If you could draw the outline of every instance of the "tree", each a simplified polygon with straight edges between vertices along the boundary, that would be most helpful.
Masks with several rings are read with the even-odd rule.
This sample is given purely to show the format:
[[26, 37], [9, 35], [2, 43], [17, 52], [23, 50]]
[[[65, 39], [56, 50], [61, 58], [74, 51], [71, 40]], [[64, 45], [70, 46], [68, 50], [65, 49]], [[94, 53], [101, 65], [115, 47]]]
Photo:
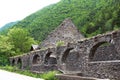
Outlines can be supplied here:
[[28, 31], [24, 29], [20, 28], [14, 28], [10, 29], [7, 35], [8, 35], [9, 39], [9, 40], [12, 44], [13, 46], [14, 44], [14, 48], [15, 52], [20, 53], [28, 52], [29, 51], [32, 44], [36, 44], [36, 41], [31, 37], [30, 36]]
[[8, 58], [12, 56], [13, 54], [14, 56], [14, 51], [12, 50], [14, 47], [15, 46], [10, 43], [12, 42], [7, 41], [10, 39], [6, 36], [4, 36], [0, 35], [0, 65], [5, 65], [9, 63], [8, 60]]

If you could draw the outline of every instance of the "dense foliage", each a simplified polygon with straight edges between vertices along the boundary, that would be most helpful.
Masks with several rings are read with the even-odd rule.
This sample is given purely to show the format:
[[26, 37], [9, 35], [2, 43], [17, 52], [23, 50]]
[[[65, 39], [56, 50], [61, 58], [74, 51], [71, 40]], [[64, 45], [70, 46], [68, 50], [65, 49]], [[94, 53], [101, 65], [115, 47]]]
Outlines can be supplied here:
[[13, 46], [14, 44], [14, 51], [18, 53], [23, 52], [21, 53], [28, 52], [30, 50], [31, 44], [36, 44], [36, 41], [35, 43], [34, 39], [29, 36], [29, 32], [23, 29], [19, 28], [12, 28], [14, 29], [10, 29], [7, 35], [8, 35], [9, 39], [9, 40], [12, 44]]
[[19, 22], [20, 21], [14, 21], [16, 22], [11, 22], [6, 24], [0, 28], [0, 34], [7, 34], [8, 31], [11, 27], [12, 29], [12, 25], [13, 26]]
[[5, 64], [6, 66], [6, 62], [8, 65], [8, 57], [10, 57], [13, 53], [14, 55], [14, 51], [12, 51], [12, 48], [15, 46], [10, 43], [12, 42], [9, 42], [9, 38], [6, 36], [4, 36], [0, 35], [0, 65], [4, 66]]
[[[66, 18], [71, 18], [73, 22], [84, 35], [86, 37], [90, 37], [95, 35], [98, 34], [104, 33], [108, 31], [115, 30], [120, 28], [120, 1], [118, 0], [62, 0], [56, 4], [53, 4], [44, 8], [41, 10], [37, 11], [37, 12], [32, 14], [21, 21], [19, 21], [19, 22], [6, 25], [8, 27], [3, 27], [2, 31], [0, 33], [5, 35], [0, 35], [0, 65], [6, 65], [7, 62], [8, 64], [8, 58], [11, 56], [16, 55], [29, 51], [30, 45], [36, 43], [34, 40], [35, 39], [41, 41], [43, 41], [49, 33], [53, 30]], [[50, 76], [54, 74], [49, 73], [48, 76], [44, 75], [42, 76], [47, 80], [48, 80], [48, 78], [54, 79], [55, 78]], [[62, 45], [64, 44], [62, 42], [58, 42], [57, 46]], [[9, 30], [8, 29], [8, 28], [13, 28]], [[28, 74], [30, 75], [29, 71]], [[30, 35], [29, 33], [30, 31]]]
[[[86, 37], [90, 37], [95, 35], [97, 34], [104, 33], [107, 31], [116, 30], [114, 29], [119, 29], [120, 25], [120, 1], [118, 0], [62, 0], [56, 4], [53, 4], [44, 8], [41, 10], [37, 11], [37, 12], [32, 14], [16, 24], [15, 23], [13, 27], [12, 25], [13, 31], [12, 29], [7, 33], [6, 31], [6, 36], [1, 36], [0, 38], [4, 38], [0, 41], [0, 50], [2, 50], [0, 53], [5, 54], [9, 52], [10, 54], [12, 51], [12, 55], [15, 52], [20, 53], [27, 52], [29, 49], [30, 44], [34, 42], [34, 39], [41, 41], [45, 39], [48, 34], [54, 29], [66, 18], [71, 18], [72, 20], [78, 28]], [[23, 29], [25, 29], [31, 33], [29, 35], [28, 32], [27, 32], [23, 30], [20, 30]], [[34, 38], [30, 38], [31, 35]], [[22, 28], [20, 29], [15, 29], [18, 28]], [[14, 26], [15, 28], [13, 28]], [[19, 34], [20, 32], [20, 36]], [[3, 42], [4, 41], [6, 42]], [[22, 43], [23, 42], [25, 43]]]
[[107, 32], [105, 31], [110, 31], [116, 29], [118, 29], [120, 26], [120, 1], [118, 0], [61, 0], [59, 3], [48, 6], [27, 17], [14, 26], [15, 27], [20, 27], [25, 28], [29, 30], [32, 37], [33, 37], [37, 40], [42, 41], [49, 33], [50, 32], [54, 29], [66, 18], [70, 17], [75, 24], [82, 33], [87, 37], [92, 36], [97, 34]]
[[9, 63], [8, 61], [9, 57], [22, 54], [29, 51], [32, 44], [36, 44], [36, 41], [32, 38], [29, 36], [29, 32], [23, 29], [19, 28], [13, 28], [9, 30], [6, 36], [4, 35], [0, 35], [0, 65], [4, 66], [5, 65]]

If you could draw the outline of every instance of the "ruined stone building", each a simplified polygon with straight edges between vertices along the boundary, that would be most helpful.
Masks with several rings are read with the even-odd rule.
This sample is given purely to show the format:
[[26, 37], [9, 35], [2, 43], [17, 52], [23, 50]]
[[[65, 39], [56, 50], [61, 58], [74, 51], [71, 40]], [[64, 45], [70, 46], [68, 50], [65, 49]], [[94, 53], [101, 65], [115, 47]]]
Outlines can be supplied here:
[[[98, 35], [91, 38], [84, 38], [84, 37], [77, 29], [70, 19], [67, 19], [60, 24], [60, 26], [51, 33], [48, 36], [42, 43], [39, 47], [37, 50], [35, 46], [31, 47], [31, 50], [34, 50], [26, 54], [18, 56], [12, 57], [10, 59], [11, 65], [13, 65], [17, 66], [21, 69], [27, 69], [34, 72], [44, 72], [54, 70], [58, 70], [64, 73], [64, 74], [73, 73], [80, 73], [80, 76], [91, 77], [99, 78], [103, 79], [108, 78], [112, 80], [120, 80], [120, 37], [120, 31], [115, 31], [104, 34]], [[56, 43], [59, 41], [64, 41], [65, 44], [62, 46], [56, 46]], [[73, 80], [80, 80], [78, 79], [70, 79]], [[68, 79], [67, 79], [65, 80], [70, 80]]]
[[83, 38], [84, 38], [82, 34], [81, 36], [81, 34], [77, 28], [75, 26], [70, 19], [65, 19], [67, 20], [63, 21], [62, 25], [61, 23], [60, 26], [50, 33], [50, 35], [48, 35], [48, 37], [42, 42], [40, 46], [43, 47], [48, 47], [46, 48], [52, 47], [56, 47], [56, 43], [60, 41], [64, 41], [65, 44], [63, 45], [67, 45], [69, 42], [73, 43], [71, 42], [75, 42]]

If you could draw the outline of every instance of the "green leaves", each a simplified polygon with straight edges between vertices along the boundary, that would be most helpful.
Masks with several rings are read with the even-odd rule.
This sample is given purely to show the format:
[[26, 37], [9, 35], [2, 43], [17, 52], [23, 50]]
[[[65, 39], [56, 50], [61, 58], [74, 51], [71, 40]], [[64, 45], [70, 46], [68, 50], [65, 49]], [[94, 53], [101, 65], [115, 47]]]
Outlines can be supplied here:
[[10, 43], [12, 42], [9, 42], [9, 37], [1, 35], [0, 36], [0, 65], [5, 65], [9, 63], [8, 60], [9, 57], [13, 55], [14, 51], [12, 50], [14, 47], [15, 46]]
[[35, 40], [43, 41], [48, 34], [53, 30], [66, 18], [70, 17], [75, 24], [82, 33], [87, 37], [94, 36], [101, 33], [105, 33], [107, 31], [115, 29], [118, 29], [120, 25], [120, 17], [119, 19], [120, 11], [120, 1], [112, 0], [62, 0], [58, 3], [57, 4], [53, 4], [44, 8], [41, 10], [37, 11], [37, 12], [30, 15], [21, 21], [19, 22], [15, 25], [12, 27], [23, 28], [24, 28], [30, 32], [30, 36], [34, 37]]
[[0, 36], [0, 53], [8, 53], [9, 55], [8, 51], [9, 53], [13, 48], [15, 46], [10, 43], [12, 42], [9, 42], [9, 37], [1, 35]]
[[[89, 37], [94, 36], [98, 34], [105, 33], [105, 32], [118, 29], [120, 26], [120, 1], [110, 0], [61, 0], [59, 3], [51, 5], [46, 7], [41, 10], [37, 11], [37, 12], [32, 14], [16, 24], [12, 27], [18, 27], [12, 29], [8, 32], [8, 36], [9, 38], [10, 44], [14, 46], [13, 50], [19, 53], [25, 52], [29, 51], [30, 45], [30, 44], [34, 43], [34, 39], [36, 40], [43, 41], [51, 31], [55, 29], [64, 19], [70, 17], [75, 24], [78, 28], [85, 36], [85, 37]], [[33, 38], [29, 37], [32, 36]], [[5, 48], [8, 49], [10, 48]], [[18, 28], [20, 29], [17, 29]]]
[[5, 65], [9, 63], [8, 58], [9, 60], [9, 57], [22, 54], [26, 52], [29, 52], [30, 48], [32, 44], [36, 44], [36, 42], [33, 38], [29, 36], [29, 32], [27, 30], [20, 28], [13, 28], [11, 29], [10, 29], [7, 35], [7, 36], [0, 35], [0, 65]]
[[31, 45], [36, 43], [34, 39], [29, 36], [29, 32], [28, 31], [21, 28], [12, 28], [14, 29], [10, 29], [9, 33], [8, 31], [8, 36], [10, 41], [12, 44], [13, 46], [14, 44], [14, 49], [17, 53], [21, 53], [28, 52], [30, 49]]

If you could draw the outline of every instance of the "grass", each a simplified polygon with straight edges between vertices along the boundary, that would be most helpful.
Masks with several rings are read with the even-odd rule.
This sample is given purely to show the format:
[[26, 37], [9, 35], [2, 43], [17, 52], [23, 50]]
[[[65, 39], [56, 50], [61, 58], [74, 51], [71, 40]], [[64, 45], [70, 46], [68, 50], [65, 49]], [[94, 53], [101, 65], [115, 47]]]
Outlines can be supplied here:
[[8, 66], [0, 66], [0, 69], [7, 70], [8, 71], [17, 73], [29, 76], [37, 78], [41, 78], [45, 80], [57, 80], [57, 77], [56, 79], [55, 74], [60, 73], [57, 71], [52, 71], [41, 74], [33, 73], [28, 70], [21, 70], [16, 67]]
[[59, 73], [56, 71], [52, 71], [42, 74], [41, 75], [42, 78], [46, 80], [57, 80], [57, 78], [55, 76], [56, 73]]
[[58, 41], [56, 44], [57, 47], [62, 46], [65, 44], [64, 41]]

